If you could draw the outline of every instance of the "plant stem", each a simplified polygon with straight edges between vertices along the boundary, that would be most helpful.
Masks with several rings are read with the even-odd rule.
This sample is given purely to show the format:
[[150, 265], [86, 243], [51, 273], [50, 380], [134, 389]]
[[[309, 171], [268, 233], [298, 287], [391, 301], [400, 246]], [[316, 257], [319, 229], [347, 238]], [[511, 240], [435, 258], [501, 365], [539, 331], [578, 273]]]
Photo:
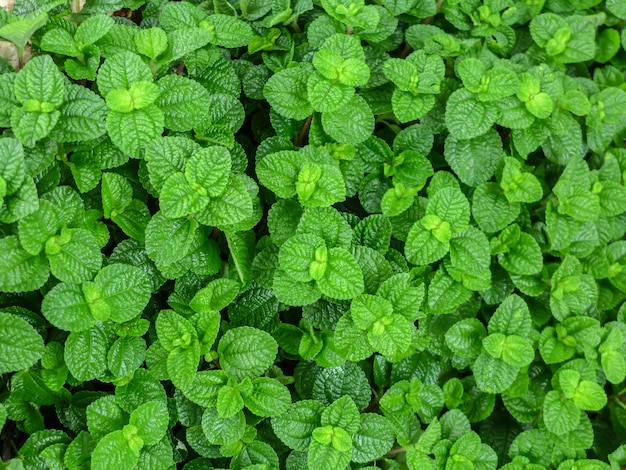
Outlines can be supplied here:
[[296, 140], [295, 145], [298, 147], [302, 147], [305, 137], [307, 134], [311, 124], [313, 116], [313, 114], [312, 114], [307, 117], [302, 129], [299, 134]]

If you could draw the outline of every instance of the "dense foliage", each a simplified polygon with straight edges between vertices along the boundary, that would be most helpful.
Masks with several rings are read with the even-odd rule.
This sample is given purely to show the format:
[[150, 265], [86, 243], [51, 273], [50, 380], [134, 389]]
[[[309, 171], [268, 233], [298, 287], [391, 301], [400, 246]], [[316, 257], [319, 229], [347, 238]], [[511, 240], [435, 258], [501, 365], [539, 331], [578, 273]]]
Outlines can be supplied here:
[[17, 66], [0, 59], [0, 422], [3, 460], [8, 469], [133, 470], [185, 469], [324, 470], [361, 469], [458, 470], [621, 469], [626, 463], [626, 4], [623, 0], [225, 0], [183, 2], [148, 0], [16, 0], [10, 12], [0, 8], [0, 37], [16, 46]]

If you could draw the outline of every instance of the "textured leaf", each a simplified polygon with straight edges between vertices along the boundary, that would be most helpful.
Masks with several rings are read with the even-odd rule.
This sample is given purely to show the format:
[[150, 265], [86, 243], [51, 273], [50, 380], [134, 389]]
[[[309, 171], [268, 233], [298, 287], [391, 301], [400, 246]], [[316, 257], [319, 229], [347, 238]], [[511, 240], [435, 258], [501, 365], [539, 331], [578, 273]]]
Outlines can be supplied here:
[[95, 470], [102, 470], [113, 467], [122, 470], [132, 470], [136, 465], [139, 459], [139, 451], [131, 448], [122, 431], [118, 430], [104, 436], [97, 444], [92, 455], [91, 467]]
[[365, 141], [372, 133], [374, 129], [374, 117], [370, 108], [366, 101], [358, 95], [354, 95], [348, 103], [343, 107], [331, 112], [326, 112], [322, 114], [322, 124], [326, 133], [327, 133], [338, 142], [356, 144]]
[[[14, 86], [15, 96], [20, 103], [26, 104], [27, 100], [33, 100], [37, 102], [42, 106], [49, 104], [54, 109], [58, 108], [64, 101], [64, 78], [52, 60], [51, 56], [43, 55], [29, 60], [20, 72], [15, 79]], [[43, 112], [49, 112], [52, 110], [46, 110]]]
[[41, 357], [44, 351], [43, 340], [37, 331], [25, 320], [15, 315], [5, 312], [0, 312], [0, 323], [4, 326], [0, 330], [0, 373], [4, 373], [16, 371], [29, 368], [37, 362]]
[[163, 112], [154, 104], [142, 109], [136, 109], [128, 113], [110, 112], [107, 117], [106, 122], [109, 135], [114, 144], [126, 154], [133, 158], [138, 158], [141, 150], [145, 148], [149, 143], [157, 138], [162, 134], [165, 123]]
[[102, 377], [106, 370], [107, 365], [106, 354], [109, 344], [107, 333], [102, 326], [97, 325], [89, 329], [70, 333], [65, 343], [65, 352], [64, 356], [65, 362], [69, 370], [73, 377], [80, 381], [87, 381]]
[[364, 288], [363, 274], [353, 255], [343, 248], [331, 248], [328, 252], [328, 263], [322, 278], [317, 280], [317, 286], [323, 294], [336, 299], [350, 299], [361, 293]]
[[105, 121], [107, 113], [107, 109], [105, 103], [98, 95], [83, 87], [75, 85], [70, 85], [66, 90], [65, 103], [59, 108], [60, 114], [58, 123], [53, 132], [54, 137], [61, 142], [74, 142], [84, 140], [96, 139], [103, 135], [106, 131]]
[[0, 252], [2, 252], [5, 258], [0, 265], [0, 288], [5, 292], [26, 292], [38, 289], [48, 280], [49, 274], [46, 260], [44, 254], [33, 255], [24, 250], [21, 246], [16, 236], [10, 236], [0, 239]]
[[273, 364], [278, 348], [276, 341], [267, 333], [258, 329], [244, 326], [230, 330], [221, 338], [218, 347], [218, 353], [220, 356], [220, 362], [223, 369], [234, 376], [239, 378], [248, 377], [252, 378], [260, 376]]
[[577, 426], [580, 420], [580, 410], [570, 401], [561, 397], [559, 392], [554, 390], [547, 393], [543, 404], [544, 414], [544, 421], [548, 430], [557, 435], [562, 435], [574, 430]]
[[243, 436], [246, 424], [244, 415], [241, 411], [231, 418], [223, 418], [219, 416], [216, 408], [208, 408], [203, 412], [202, 423], [202, 428], [207, 439], [210, 443], [220, 445], [229, 444], [237, 441]]
[[111, 91], [119, 89], [124, 89], [128, 90], [133, 84], [144, 81], [152, 82], [152, 74], [148, 66], [141, 59], [137, 54], [127, 52], [123, 52], [108, 58], [99, 69], [97, 80], [98, 89], [105, 98]]
[[53, 275], [63, 282], [78, 283], [92, 279], [101, 267], [102, 257], [98, 241], [93, 233], [83, 229], [63, 229], [60, 235], [47, 240], [45, 249], [50, 265], [50, 269]]
[[150, 401], [141, 405], [130, 414], [129, 424], [137, 427], [137, 434], [143, 441], [145, 446], [154, 444], [163, 438], [167, 430], [169, 421], [169, 416], [165, 402], [161, 401]]
[[227, 48], [235, 48], [245, 46], [251, 41], [253, 34], [252, 29], [247, 23], [232, 16], [222, 14], [214, 13], [201, 22], [200, 26], [211, 34], [210, 42], [219, 46]]
[[445, 150], [445, 156], [446, 160], [462, 182], [470, 186], [476, 186], [487, 181], [492, 177], [499, 162], [503, 154], [501, 139], [498, 133], [492, 129], [483, 135], [471, 139], [465, 140], [458, 139], [452, 134], [446, 139]]
[[166, 128], [178, 131], [187, 131], [200, 126], [204, 123], [208, 112], [209, 104], [209, 94], [205, 88], [197, 82], [178, 75], [169, 75], [158, 81], [160, 92], [159, 98], [156, 103], [164, 115], [164, 124]]
[[317, 428], [320, 424], [321, 415], [324, 407], [320, 402], [312, 400], [302, 400], [292, 404], [285, 412], [278, 416], [272, 418], [271, 422], [273, 430], [283, 443], [292, 449], [303, 452], [307, 450], [312, 439], [313, 430]]
[[150, 257], [160, 269], [170, 265], [179, 261], [188, 254], [197, 226], [195, 221], [188, 219], [167, 219], [159, 212], [153, 216], [146, 228], [146, 251]]
[[459, 139], [471, 139], [483, 135], [491, 128], [497, 117], [497, 108], [491, 104], [478, 101], [472, 93], [465, 89], [461, 89], [452, 93], [446, 106], [446, 123], [452, 135]]
[[251, 393], [244, 395], [243, 399], [246, 407], [256, 415], [266, 417], [272, 417], [281, 415], [288, 409], [291, 404], [291, 396], [288, 389], [282, 384], [276, 380], [270, 378], [260, 377], [252, 380], [253, 389]]
[[305, 118], [314, 111], [308, 101], [307, 88], [307, 81], [308, 75], [303, 69], [297, 68], [286, 69], [272, 75], [265, 85], [263, 94], [275, 111], [288, 118], [300, 120]]

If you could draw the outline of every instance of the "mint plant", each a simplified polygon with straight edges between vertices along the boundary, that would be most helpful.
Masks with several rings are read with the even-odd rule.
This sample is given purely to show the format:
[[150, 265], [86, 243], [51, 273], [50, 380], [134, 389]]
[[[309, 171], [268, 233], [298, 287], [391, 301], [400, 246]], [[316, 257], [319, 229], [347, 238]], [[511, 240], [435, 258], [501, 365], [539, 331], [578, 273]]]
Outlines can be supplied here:
[[379, 0], [174, 1], [170, 0], [18, 0], [0, 11], [0, 40], [18, 56], [14, 63], [0, 57], [0, 430], [2, 469], [237, 470], [623, 469], [626, 463], [626, 8], [621, 0]]

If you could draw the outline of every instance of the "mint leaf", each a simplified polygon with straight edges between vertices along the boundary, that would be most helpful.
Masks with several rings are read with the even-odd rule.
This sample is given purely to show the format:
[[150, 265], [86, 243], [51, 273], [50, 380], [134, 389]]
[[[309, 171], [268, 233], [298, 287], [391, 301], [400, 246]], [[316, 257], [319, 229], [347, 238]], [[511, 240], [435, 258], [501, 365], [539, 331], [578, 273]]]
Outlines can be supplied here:
[[471, 139], [485, 134], [491, 127], [497, 118], [498, 112], [496, 107], [492, 104], [488, 102], [482, 102], [474, 95], [466, 89], [461, 89], [453, 92], [448, 101], [445, 114], [446, 124], [453, 136], [459, 139]]
[[0, 317], [3, 327], [0, 333], [0, 350], [2, 359], [0, 361], [0, 370], [3, 373], [15, 371], [28, 368], [35, 364], [41, 357], [44, 351], [43, 340], [37, 331], [25, 320], [15, 315], [5, 312], [0, 312]]
[[271, 420], [273, 430], [283, 443], [294, 450], [303, 451], [307, 450], [312, 439], [312, 433], [320, 424], [321, 415], [324, 407], [320, 402], [313, 400], [302, 400], [291, 405], [285, 412]]
[[218, 346], [218, 353], [220, 356], [220, 362], [225, 371], [238, 378], [248, 377], [253, 378], [257, 377], [264, 373], [272, 364], [277, 352], [277, 344], [269, 334], [258, 329], [244, 326], [229, 330], [221, 339]]
[[300, 68], [292, 68], [283, 70], [273, 75], [266, 83], [263, 91], [264, 96], [279, 114], [288, 118], [300, 120], [305, 118], [312, 113], [313, 110], [308, 100], [307, 89], [307, 75], [306, 71]]

